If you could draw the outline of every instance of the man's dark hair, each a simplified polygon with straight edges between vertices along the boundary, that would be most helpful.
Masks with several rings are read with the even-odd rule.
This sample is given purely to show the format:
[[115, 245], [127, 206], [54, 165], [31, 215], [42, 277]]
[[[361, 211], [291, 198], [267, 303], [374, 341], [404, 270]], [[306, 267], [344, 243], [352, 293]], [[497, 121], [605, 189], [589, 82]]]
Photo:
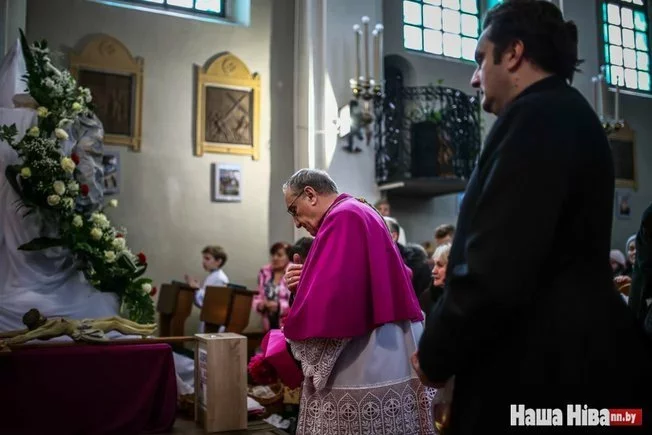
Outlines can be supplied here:
[[298, 254], [304, 262], [308, 255], [308, 253], [312, 245], [314, 238], [315, 237], [307, 236], [301, 238], [296, 241], [294, 245], [290, 249], [288, 254], [291, 261], [294, 254]]
[[496, 6], [487, 12], [483, 25], [484, 30], [490, 27], [487, 35], [489, 40], [495, 44], [493, 55], [495, 64], [499, 64], [505, 51], [514, 41], [521, 40], [524, 46], [524, 57], [545, 71], [556, 75], [572, 83], [574, 73], [581, 71], [577, 68], [582, 62], [578, 57], [578, 34], [576, 25], [571, 21], [565, 21], [561, 12], [558, 7], [546, 0], [508, 0]]
[[448, 236], [454, 236], [455, 230], [455, 226], [451, 224], [443, 224], [438, 226], [435, 230], [434, 235], [436, 239], [441, 239]]

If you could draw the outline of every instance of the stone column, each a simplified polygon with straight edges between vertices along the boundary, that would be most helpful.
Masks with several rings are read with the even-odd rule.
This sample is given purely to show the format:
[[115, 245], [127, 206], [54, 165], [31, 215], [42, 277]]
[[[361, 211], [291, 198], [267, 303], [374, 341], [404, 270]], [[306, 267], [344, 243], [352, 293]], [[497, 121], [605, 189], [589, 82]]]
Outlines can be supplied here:
[[294, 85], [295, 115], [295, 145], [294, 149], [295, 169], [306, 167], [313, 168], [324, 168], [325, 164], [324, 137], [324, 98], [326, 63], [326, 0], [297, 0], [295, 6], [295, 42], [294, 46], [295, 58]]

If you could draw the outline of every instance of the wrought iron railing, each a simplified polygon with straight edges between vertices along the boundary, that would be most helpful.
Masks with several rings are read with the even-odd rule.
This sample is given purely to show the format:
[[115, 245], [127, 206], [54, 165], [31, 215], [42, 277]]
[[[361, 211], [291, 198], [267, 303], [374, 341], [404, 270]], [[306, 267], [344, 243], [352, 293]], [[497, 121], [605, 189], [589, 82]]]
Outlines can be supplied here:
[[466, 179], [470, 177], [481, 149], [481, 115], [479, 94], [469, 95], [457, 89], [439, 86], [403, 87], [400, 81], [388, 81], [383, 104], [377, 104], [376, 112], [384, 122], [375, 122], [376, 154], [376, 180], [378, 184], [412, 179], [423, 175], [414, 173], [413, 151], [413, 130], [416, 125], [426, 123], [437, 132], [438, 144], [433, 143], [431, 147], [445, 148], [445, 157], [448, 170], [445, 174], [430, 174], [434, 177], [440, 176], [455, 177]]

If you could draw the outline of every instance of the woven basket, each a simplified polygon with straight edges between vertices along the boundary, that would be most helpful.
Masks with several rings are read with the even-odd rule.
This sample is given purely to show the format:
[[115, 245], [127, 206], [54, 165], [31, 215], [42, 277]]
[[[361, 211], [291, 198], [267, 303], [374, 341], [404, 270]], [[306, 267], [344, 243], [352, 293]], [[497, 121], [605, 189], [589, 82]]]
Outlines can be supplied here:
[[300, 403], [301, 393], [301, 386], [295, 389], [291, 389], [284, 385], [283, 390], [283, 404], [297, 405]]
[[262, 396], [255, 391], [255, 387], [249, 385], [248, 391], [248, 395], [254, 399], [263, 406], [267, 406], [282, 400], [284, 391], [282, 383], [274, 383], [276, 384], [267, 385], [272, 391], [273, 395], [269, 396]]

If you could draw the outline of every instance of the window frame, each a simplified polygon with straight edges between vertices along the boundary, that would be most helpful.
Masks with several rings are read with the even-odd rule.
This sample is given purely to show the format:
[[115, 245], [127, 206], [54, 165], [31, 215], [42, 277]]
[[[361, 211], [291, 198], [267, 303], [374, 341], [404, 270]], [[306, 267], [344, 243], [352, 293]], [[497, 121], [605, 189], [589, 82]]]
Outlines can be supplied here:
[[[647, 73], [650, 81], [650, 89], [646, 90], [629, 88], [624, 85], [618, 86], [618, 91], [622, 94], [652, 98], [652, 47], [650, 37], [652, 33], [650, 17], [650, 2], [647, 0], [643, 0], [643, 5], [636, 5], [632, 2], [626, 2], [618, 0], [596, 0], [596, 11], [598, 62], [598, 69], [602, 66], [608, 68], [613, 64], [606, 62], [605, 50], [610, 44], [605, 40], [604, 29], [605, 23], [608, 27], [609, 23], [603, 21], [602, 8], [603, 4], [613, 3], [619, 6], [624, 6], [629, 7], [635, 11], [640, 10], [645, 13], [647, 27], [645, 32], [647, 39], [648, 69]], [[615, 91], [617, 86], [605, 78], [609, 91]], [[634, 68], [637, 72], [641, 70]], [[610, 70], [607, 77], [610, 77]], [[617, 26], [622, 29], [622, 25]]]
[[219, 13], [208, 11], [204, 11], [196, 9], [196, 4], [197, 0], [192, 0], [192, 7], [187, 7], [167, 4], [169, 0], [162, 0], [163, 4], [156, 3], [152, 1], [144, 0], [120, 0], [126, 3], [131, 3], [156, 10], [185, 13], [196, 14], [201, 16], [205, 16], [219, 18], [226, 18], [225, 8], [226, 8], [225, 0], [218, 0], [220, 3], [220, 11]]
[[[406, 23], [404, 20], [404, 5], [403, 0], [401, 0], [401, 12], [403, 16], [401, 23], [401, 33], [402, 41], [401, 43], [402, 49], [411, 54], [431, 57], [443, 60], [461, 63], [467, 65], [475, 65], [475, 60], [462, 57], [463, 56], [457, 57], [449, 56], [443, 53], [437, 54], [426, 51], [425, 52], [422, 33], [422, 49], [417, 49], [407, 48], [405, 45], [405, 26], [419, 27], [423, 33], [426, 28], [423, 24], [423, 10], [421, 14], [421, 25], [417, 25]], [[482, 29], [482, 20], [488, 9], [488, 0], [475, 0], [478, 11], [476, 15], [475, 15], [478, 20], [478, 36], [474, 39], [478, 42]], [[409, 0], [423, 4], [424, 4], [424, 0]], [[460, 32], [457, 34], [461, 37], [467, 37]]]

